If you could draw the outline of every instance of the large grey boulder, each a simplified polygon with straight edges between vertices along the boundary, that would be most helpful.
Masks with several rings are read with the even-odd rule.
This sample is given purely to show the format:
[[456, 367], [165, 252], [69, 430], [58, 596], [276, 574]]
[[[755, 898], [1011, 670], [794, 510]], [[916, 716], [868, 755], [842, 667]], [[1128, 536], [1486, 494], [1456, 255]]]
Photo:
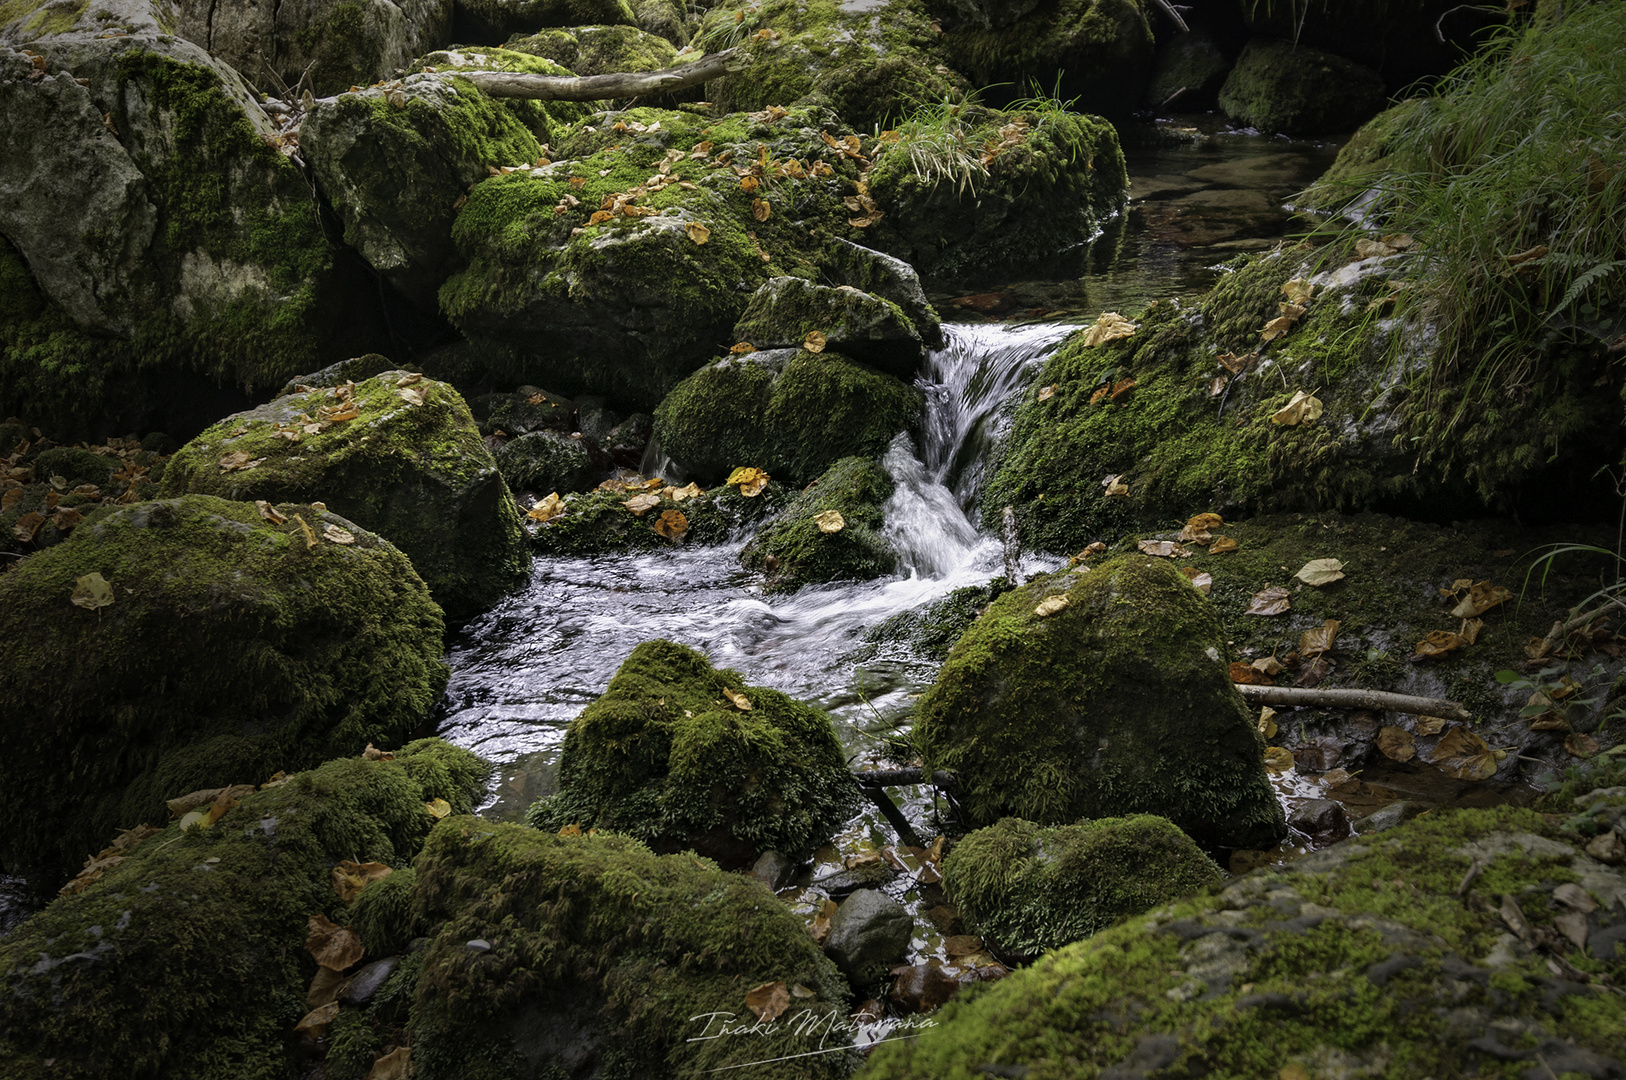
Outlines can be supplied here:
[[883, 893], [872, 889], [859, 889], [843, 901], [831, 918], [829, 935], [825, 944], [825, 952], [855, 985], [863, 985], [879, 978], [902, 957], [912, 937], [913, 921], [903, 906]]

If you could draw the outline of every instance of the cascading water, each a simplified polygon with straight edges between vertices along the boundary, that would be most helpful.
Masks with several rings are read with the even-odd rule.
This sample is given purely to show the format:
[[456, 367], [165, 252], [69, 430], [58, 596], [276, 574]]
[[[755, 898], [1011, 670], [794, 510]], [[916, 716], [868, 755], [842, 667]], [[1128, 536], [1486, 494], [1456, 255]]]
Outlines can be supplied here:
[[[767, 599], [736, 560], [745, 538], [710, 547], [681, 547], [659, 553], [537, 560], [530, 587], [464, 628], [451, 651], [452, 678], [439, 714], [439, 734], [506, 766], [509, 773], [490, 814], [514, 815], [547, 786], [546, 773], [568, 722], [603, 690], [619, 664], [639, 642], [663, 637], [703, 650], [715, 664], [736, 668], [746, 679], [822, 705], [842, 721], [901, 711], [906, 697], [931, 677], [930, 665], [885, 665], [858, 672], [848, 658], [866, 630], [896, 614], [1005, 572], [1000, 539], [982, 534], [970, 519], [1001, 403], [1072, 328], [1053, 324], [1023, 327], [959, 326], [946, 328], [947, 346], [931, 355], [918, 382], [927, 400], [920, 447], [901, 435], [882, 458], [896, 488], [885, 508], [886, 536], [900, 552], [900, 573], [886, 580], [808, 587], [789, 597]], [[1051, 564], [1033, 557], [1023, 567], [1030, 574]]]

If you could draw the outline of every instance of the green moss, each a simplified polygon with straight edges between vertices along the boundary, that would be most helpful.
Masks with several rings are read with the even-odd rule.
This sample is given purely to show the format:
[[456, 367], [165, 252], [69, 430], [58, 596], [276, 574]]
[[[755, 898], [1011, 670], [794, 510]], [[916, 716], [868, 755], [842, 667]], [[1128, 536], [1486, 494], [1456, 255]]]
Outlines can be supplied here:
[[[1543, 1041], [1549, 1037], [1603, 1055], [1616, 1054], [1626, 1009], [1617, 995], [1579, 992], [1550, 976], [1545, 957], [1517, 951], [1500, 960], [1489, 953], [1506, 931], [1488, 884], [1475, 885], [1466, 903], [1456, 894], [1470, 860], [1464, 847], [1519, 833], [1550, 843], [1556, 832], [1530, 811], [1500, 808], [1442, 814], [1337, 847], [1298, 864], [1237, 879], [1224, 893], [1175, 904], [1058, 951], [980, 994], [958, 997], [938, 1013], [939, 1027], [918, 1039], [879, 1048], [865, 1074], [882, 1079], [970, 1080], [994, 1068], [1033, 1076], [1093, 1078], [1150, 1054], [1170, 1067], [1229, 1076], [1266, 1076], [1296, 1064], [1310, 1075], [1354, 1073], [1388, 1077], [1468, 1075], [1522, 1076], [1531, 1059], [1503, 1059], [1468, 1044], [1488, 1031], [1522, 1053], [1561, 1052]], [[1526, 896], [1556, 869], [1555, 859], [1503, 855], [1494, 860], [1498, 887]], [[1591, 970], [1598, 962], [1572, 952], [1569, 958]]]
[[[846, 580], [866, 580], [890, 574], [897, 568], [897, 552], [882, 535], [882, 506], [895, 487], [883, 468], [873, 459], [852, 457], [840, 459], [806, 489], [741, 551], [741, 562], [751, 569], [767, 573], [766, 592], [791, 592], [807, 584]], [[832, 511], [842, 518], [842, 527], [832, 532], [823, 531], [816, 519]]]
[[[628, 833], [661, 850], [694, 849], [734, 863], [747, 863], [769, 848], [797, 856], [813, 850], [852, 812], [858, 794], [827, 716], [774, 690], [746, 686], [734, 671], [713, 669], [701, 653], [659, 639], [638, 646], [621, 666], [605, 693], [569, 725], [560, 761], [560, 791], [534, 805], [527, 819], [547, 831], [573, 824]], [[741, 711], [723, 691], [744, 694], [753, 708]]]
[[817, 354], [798, 349], [755, 353], [722, 359], [690, 376], [667, 396], [654, 413], [654, 434], [664, 451], [705, 480], [721, 479], [736, 466], [752, 465], [792, 483], [808, 483], [843, 456], [878, 456], [898, 433], [916, 427], [922, 402], [919, 391], [891, 377], [827, 351]]
[[963, 918], [980, 934], [995, 941], [1001, 949], [1019, 953], [1040, 953], [1088, 937], [1125, 917], [1137, 915], [1221, 883], [1223, 876], [1217, 866], [1181, 831], [1164, 818], [1149, 815], [1099, 819], [1048, 829], [1011, 817], [971, 833], [957, 843], [943, 863], [944, 887]]
[[[602, 1075], [692, 1078], [759, 1060], [766, 1046], [789, 1059], [773, 1065], [774, 1075], [797, 1079], [847, 1076], [855, 1064], [845, 1053], [820, 1053], [819, 1024], [798, 1032], [800, 1021], [843, 1014], [848, 989], [801, 924], [759, 883], [688, 855], [658, 856], [625, 835], [560, 836], [468, 818], [450, 818], [437, 828], [419, 862], [418, 913], [440, 927], [426, 953], [412, 1011], [413, 1070], [422, 1079], [493, 1080], [541, 1075], [564, 1054], [593, 1056]], [[812, 996], [797, 1001], [771, 1038], [705, 1038], [706, 1015], [720, 1011], [743, 1016], [743, 994], [754, 986], [773, 981], [805, 987]], [[465, 943], [477, 939], [489, 943], [489, 951], [474, 952]], [[552, 1025], [562, 1034], [539, 1038]], [[839, 1034], [822, 1045], [837, 1047]]]
[[[454, 73], [460, 70], [499, 70], [553, 76], [571, 76], [575, 72], [548, 59], [519, 49], [487, 47], [434, 51], [408, 65], [408, 71], [421, 72], [432, 66], [438, 72]], [[493, 99], [477, 93], [483, 107], [504, 113], [523, 124], [540, 142], [549, 143], [568, 125], [575, 123], [588, 113], [590, 106], [586, 103], [505, 98]], [[491, 158], [492, 163], [517, 164], [534, 158]]]
[[416, 936], [422, 928], [415, 920], [412, 906], [417, 871], [408, 867], [395, 870], [387, 876], [365, 887], [353, 903], [349, 915], [349, 923], [360, 936], [369, 954], [381, 957], [402, 948]]
[[[369, 742], [388, 746], [416, 727], [445, 681], [441, 615], [403, 555], [364, 531], [348, 547], [324, 541], [307, 548], [294, 515], [320, 530], [330, 520], [308, 505], [284, 505], [285, 526], [274, 526], [251, 504], [190, 496], [121, 508], [75, 530], [71, 538], [0, 578], [0, 634], [13, 672], [0, 688], [0, 781], [21, 807], [3, 841], [6, 865], [39, 872], [42, 884], [79, 862], [117, 828], [163, 818], [165, 799], [200, 788], [263, 780], [275, 770], [294, 770], [335, 755], [356, 753]], [[79, 578], [98, 572], [114, 589], [112, 605], [91, 611], [68, 604]]]
[[1351, 131], [1381, 110], [1385, 99], [1383, 79], [1378, 73], [1335, 54], [1294, 42], [1259, 38], [1248, 42], [1219, 93], [1218, 104], [1230, 117], [1262, 131], [1301, 136], [1325, 135]]
[[[425, 395], [422, 404], [403, 402], [394, 377], [375, 377], [356, 384], [350, 401], [360, 413], [354, 420], [325, 424], [322, 418], [341, 406], [337, 392], [321, 389], [284, 396], [252, 412], [234, 415], [212, 426], [175, 454], [166, 467], [162, 488], [164, 494], [199, 493], [244, 500], [326, 502], [334, 511], [386, 537], [411, 559], [441, 606], [455, 619], [480, 611], [526, 578], [529, 567], [519, 515], [464, 400], [450, 385], [423, 379], [414, 387]], [[222, 457], [241, 452], [262, 464], [229, 473], [219, 467]], [[279, 430], [299, 434], [297, 443], [279, 434]]]
[[333, 864], [351, 858], [397, 863], [414, 856], [435, 821], [422, 805], [430, 793], [412, 780], [411, 767], [433, 759], [433, 771], [481, 780], [452, 794], [465, 809], [478, 797], [487, 768], [469, 753], [432, 739], [399, 750], [395, 761], [339, 760], [245, 797], [211, 827], [181, 832], [177, 824], [140, 843], [82, 892], [60, 897], [0, 943], [0, 1076], [106, 1077], [110, 1068], [127, 1075], [196, 1077], [200, 1080], [286, 1077], [295, 1069], [286, 1034], [305, 1011], [305, 992], [316, 966], [304, 947], [309, 916], [322, 913], [344, 924], [347, 916], [330, 883]]
[[951, 648], [992, 601], [1012, 589], [1008, 580], [1002, 575], [981, 586], [971, 586], [953, 590], [940, 600], [901, 612], [864, 632], [864, 645], [852, 655], [860, 662], [877, 657], [891, 645], [899, 643], [922, 658], [940, 663], [946, 658]]
[[[968, 823], [978, 826], [1015, 816], [1046, 825], [1133, 813], [1159, 813], [1208, 846], [1271, 848], [1286, 829], [1262, 767], [1261, 744], [1242, 701], [1227, 677], [1222, 630], [1210, 604], [1166, 561], [1132, 556], [1109, 561], [1087, 572], [1065, 572], [1035, 580], [995, 601], [956, 644], [937, 680], [917, 705], [915, 739], [927, 768], [955, 771], [962, 791], [959, 801]], [[1035, 610], [1047, 598], [1067, 596], [1067, 606], [1044, 616]]]
[[507, 43], [506, 50], [528, 53], [547, 58], [580, 76], [661, 70], [673, 66], [677, 51], [671, 42], [633, 26], [580, 26], [570, 29], [548, 29], [528, 37], [512, 39]]

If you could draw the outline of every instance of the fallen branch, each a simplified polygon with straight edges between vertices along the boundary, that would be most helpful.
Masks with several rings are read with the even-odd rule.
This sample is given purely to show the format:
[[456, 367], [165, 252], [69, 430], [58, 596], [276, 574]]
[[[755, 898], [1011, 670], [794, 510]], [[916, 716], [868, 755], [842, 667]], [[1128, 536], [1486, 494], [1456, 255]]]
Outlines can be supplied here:
[[1611, 597], [1607, 602], [1591, 611], [1574, 616], [1566, 621], [1555, 622], [1547, 635], [1539, 645], [1535, 659], [1544, 658], [1559, 648], [1573, 631], [1586, 627], [1616, 607], [1626, 609], [1626, 605], [1619, 597]]
[[554, 76], [496, 71], [454, 71], [449, 73], [468, 79], [489, 96], [542, 100], [595, 101], [672, 92], [745, 68], [746, 57], [735, 48], [708, 55], [693, 63], [653, 72], [617, 73], [580, 77]]
[[1176, 8], [1166, 0], [1155, 0], [1157, 5], [1176, 25], [1181, 33], [1189, 33], [1189, 28]]
[[[916, 766], [885, 770], [854, 771], [853, 775], [860, 785], [867, 787], [880, 787], [912, 785], [928, 782], [924, 768]], [[938, 770], [931, 775], [929, 782], [941, 788], [953, 788], [957, 786], [957, 779], [953, 774], [945, 770]]]
[[1380, 711], [1394, 711], [1471, 722], [1473, 718], [1461, 704], [1449, 701], [1388, 692], [1353, 689], [1311, 689], [1238, 684], [1236, 688], [1249, 703], [1290, 706], [1327, 706], [1341, 708], [1365, 708]]

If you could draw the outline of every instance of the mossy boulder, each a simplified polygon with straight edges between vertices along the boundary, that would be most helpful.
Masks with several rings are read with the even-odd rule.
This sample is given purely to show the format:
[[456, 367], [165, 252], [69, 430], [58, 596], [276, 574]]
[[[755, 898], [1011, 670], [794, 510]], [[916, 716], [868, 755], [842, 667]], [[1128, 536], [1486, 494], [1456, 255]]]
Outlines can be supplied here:
[[745, 57], [745, 68], [708, 83], [707, 92], [718, 106], [735, 112], [805, 104], [825, 106], [861, 133], [893, 124], [922, 103], [962, 99], [971, 85], [941, 62], [937, 32], [919, 0], [878, 0], [857, 4], [834, 0], [726, 0], [704, 15], [695, 43], [738, 44]]
[[[535, 803], [526, 820], [549, 832], [572, 824], [626, 833], [667, 852], [689, 848], [731, 866], [748, 866], [765, 849], [803, 856], [821, 843], [854, 811], [859, 793], [827, 715], [774, 690], [746, 686], [735, 671], [713, 668], [702, 653], [657, 639], [637, 646], [618, 670], [604, 694], [569, 724], [561, 756], [558, 793]], [[743, 710], [730, 694], [742, 697], [751, 707]]]
[[960, 281], [997, 270], [1015, 271], [1041, 265], [1092, 240], [1127, 201], [1127, 172], [1113, 126], [1100, 118], [1056, 110], [1004, 112], [969, 106], [938, 110], [939, 115], [899, 125], [897, 141], [880, 146], [869, 179], [869, 194], [885, 216], [862, 231], [864, 242], [909, 262], [927, 279]]
[[317, 966], [305, 947], [310, 916], [323, 915], [342, 925], [351, 921], [332, 884], [335, 863], [351, 859], [400, 866], [415, 856], [435, 821], [424, 803], [443, 798], [458, 813], [468, 813], [483, 790], [489, 766], [468, 752], [435, 740], [421, 740], [396, 751], [393, 761], [342, 758], [243, 797], [212, 826], [183, 830], [177, 823], [109, 857], [97, 882], [62, 895], [0, 942], [0, 1075], [12, 1080], [30, 1077], [185, 1076], [208, 1080], [295, 1075], [296, 1064], [287, 1033], [306, 1011], [306, 992]]
[[7, 323], [6, 366], [0, 370], [0, 398], [61, 430], [94, 427], [135, 409], [118, 399], [128, 386], [144, 383], [142, 426], [170, 427], [169, 415], [186, 413], [190, 396], [210, 397], [209, 381], [266, 393], [297, 373], [358, 352], [379, 328], [375, 290], [342, 270], [334, 246], [324, 237], [309, 183], [280, 146], [280, 134], [232, 70], [189, 42], [163, 33], [111, 36], [75, 31], [30, 43], [52, 74], [41, 76], [22, 53], [0, 52], [0, 230], [21, 256], [27, 275], [8, 270], [1, 283], [28, 315]]
[[1123, 117], [1139, 106], [1151, 71], [1154, 39], [1146, 5], [1137, 0], [1024, 0], [1010, 5], [961, 0], [937, 0], [932, 6], [942, 12], [944, 31], [938, 49], [978, 87], [993, 87], [996, 95], [1019, 98], [1036, 86], [1039, 92], [1053, 92], [1063, 100], [1075, 100], [1080, 111]]
[[[844, 981], [795, 916], [760, 883], [688, 854], [660, 856], [630, 836], [563, 836], [471, 818], [449, 818], [433, 832], [416, 868], [415, 915], [435, 928], [417, 977], [410, 1022], [413, 1075], [424, 1080], [522, 1080], [592, 1060], [601, 1075], [699, 1078], [761, 1060], [763, 1052], [794, 1057], [774, 1064], [773, 1076], [802, 1080], [848, 1076], [857, 1056], [841, 1049], [839, 1033], [820, 1042], [820, 1034], [845, 1018], [848, 991]], [[801, 989], [770, 1038], [720, 1037], [718, 1021], [755, 1023], [745, 1005], [746, 991], [773, 981]]]
[[[352, 394], [320, 389], [286, 395], [258, 408], [220, 421], [182, 448], [168, 463], [161, 489], [166, 494], [201, 493], [242, 500], [322, 501], [352, 520], [383, 535], [409, 557], [450, 619], [463, 619], [484, 609], [525, 580], [530, 567], [518, 510], [462, 398], [451, 386], [397, 370], [357, 383]], [[356, 416], [336, 422], [325, 418], [351, 412]]]
[[1316, 136], [1353, 131], [1384, 107], [1384, 81], [1374, 71], [1329, 52], [1285, 41], [1254, 39], [1243, 49], [1217, 97], [1220, 108], [1234, 120], [1266, 132], [1302, 136]]
[[547, 29], [526, 37], [516, 37], [506, 42], [505, 49], [544, 57], [580, 76], [653, 71], [675, 66], [677, 50], [672, 41], [634, 26], [612, 25]]
[[868, 580], [895, 572], [898, 562], [897, 549], [883, 536], [883, 506], [895, 485], [875, 458], [842, 458], [804, 490], [745, 546], [740, 555], [743, 565], [767, 575], [766, 592], [791, 592], [807, 584], [846, 580]]
[[843, 456], [878, 456], [899, 432], [916, 427], [922, 405], [920, 392], [896, 379], [829, 351], [815, 354], [804, 349], [780, 349], [723, 358], [698, 371], [673, 390], [654, 412], [654, 433], [664, 452], [706, 481], [724, 479], [733, 468], [744, 465], [756, 466], [792, 484], [806, 484]]
[[926, 352], [920, 335], [900, 306], [850, 285], [833, 287], [815, 284], [799, 277], [784, 276], [771, 279], [755, 291], [732, 336], [761, 350], [801, 347], [811, 334], [821, 334], [825, 347], [905, 381], [914, 379]]
[[635, 24], [637, 20], [629, 0], [458, 0], [457, 11], [460, 22], [459, 30], [471, 40], [492, 43], [500, 42], [516, 35], [528, 34], [547, 27], [567, 27], [588, 25]]
[[967, 924], [1006, 953], [1036, 955], [1086, 938], [1125, 918], [1192, 895], [1225, 880], [1219, 868], [1186, 834], [1163, 817], [1145, 814], [1122, 818], [1103, 818], [1050, 828], [1009, 817], [960, 839], [943, 863], [944, 888]]
[[[1503, 807], [1438, 813], [1234, 880], [1223, 891], [1165, 907], [1057, 951], [973, 997], [951, 1001], [921, 1038], [879, 1047], [864, 1072], [877, 1080], [972, 1080], [994, 1068], [1040, 1075], [1052, 1062], [1067, 1061], [1066, 1075], [1079, 1078], [1203, 1071], [1213, 1075], [1260, 1076], [1287, 1070], [1344, 1075], [1613, 1075], [1626, 1068], [1619, 1032], [1626, 1026], [1626, 999], [1595, 989], [1626, 974], [1626, 954], [1606, 927], [1619, 925], [1626, 878], [1582, 853], [1581, 838], [1532, 810]], [[1586, 947], [1575, 949], [1554, 924], [1577, 925], [1561, 891], [1585, 908]], [[1512, 933], [1500, 912], [1521, 909], [1529, 944]]]
[[[562, 511], [542, 522], [527, 517], [524, 525], [535, 550], [540, 554], [570, 556], [662, 550], [684, 543], [714, 544], [734, 539], [784, 508], [791, 496], [783, 482], [771, 481], [755, 496], [744, 496], [738, 486], [719, 485], [692, 498], [672, 484], [651, 488], [635, 483], [631, 485], [607, 483], [589, 492], [562, 493]], [[635, 511], [627, 505], [634, 496], [645, 493], [655, 495], [658, 501], [646, 510]]]
[[[445, 682], [441, 614], [406, 558], [380, 538], [337, 516], [303, 505], [283, 504], [284, 525], [272, 524], [254, 505], [190, 495], [119, 508], [75, 530], [71, 538], [0, 577], [0, 633], [11, 671], [0, 690], [0, 782], [15, 795], [17, 811], [0, 848], [6, 868], [54, 880], [121, 828], [164, 818], [166, 798], [203, 788], [263, 780], [279, 769], [292, 771], [373, 744], [394, 745], [417, 726]], [[110, 601], [98, 609], [72, 603], [81, 578], [98, 574], [110, 586]], [[317, 544], [309, 546], [294, 515], [313, 528]]]
[[1178, 34], [1159, 43], [1151, 79], [1145, 95], [1145, 103], [1148, 108], [1185, 113], [1207, 111], [1216, 107], [1218, 94], [1232, 68], [1232, 61], [1213, 37], [1201, 29], [1194, 29], [1190, 32]]
[[288, 87], [297, 87], [304, 75], [318, 97], [342, 93], [354, 85], [365, 86], [393, 75], [415, 56], [449, 39], [452, 27], [453, 0], [297, 0], [250, 0], [223, 6], [205, 0], [180, 0], [173, 30], [258, 82], [267, 68]]
[[938, 315], [926, 297], [917, 272], [910, 264], [899, 258], [838, 237], [833, 238], [822, 260], [821, 270], [826, 280], [855, 287], [897, 305], [909, 319], [924, 343], [934, 349], [943, 347], [944, 339]]
[[436, 310], [438, 290], [457, 264], [451, 233], [457, 200], [492, 167], [528, 164], [540, 157], [548, 131], [536, 132], [470, 84], [446, 74], [415, 74], [403, 79], [397, 91], [373, 88], [319, 100], [303, 117], [299, 144], [323, 191], [344, 223], [344, 240], [399, 291], [430, 312]]
[[592, 487], [600, 479], [602, 470], [596, 468], [581, 438], [574, 439], [560, 432], [543, 429], [505, 442], [495, 453], [496, 465], [512, 491], [537, 493], [576, 491]]
[[1052, 826], [1092, 817], [1145, 813], [1165, 816], [1204, 846], [1269, 849], [1286, 834], [1283, 814], [1263, 769], [1263, 743], [1226, 670], [1224, 634], [1210, 604], [1169, 562], [1136, 555], [1110, 560], [1089, 571], [1062, 572], [1038, 579], [995, 600], [954, 647], [936, 682], [918, 702], [914, 738], [927, 767], [957, 773], [966, 823], [981, 826], [1010, 816]]

